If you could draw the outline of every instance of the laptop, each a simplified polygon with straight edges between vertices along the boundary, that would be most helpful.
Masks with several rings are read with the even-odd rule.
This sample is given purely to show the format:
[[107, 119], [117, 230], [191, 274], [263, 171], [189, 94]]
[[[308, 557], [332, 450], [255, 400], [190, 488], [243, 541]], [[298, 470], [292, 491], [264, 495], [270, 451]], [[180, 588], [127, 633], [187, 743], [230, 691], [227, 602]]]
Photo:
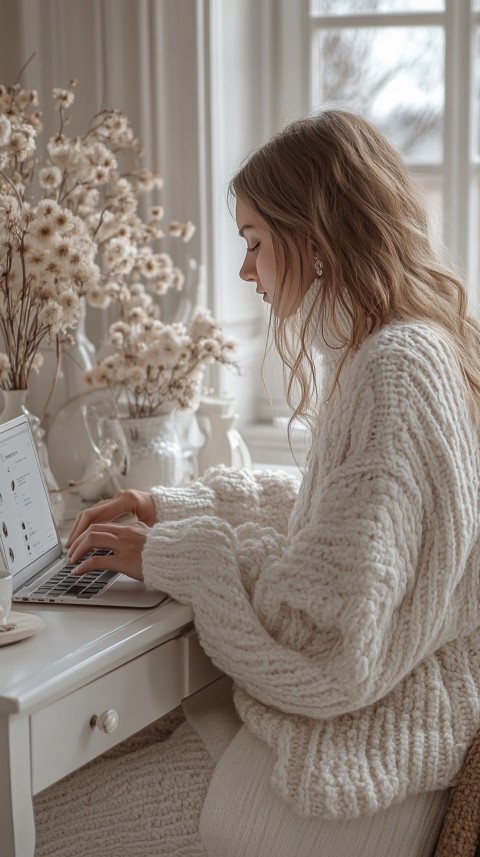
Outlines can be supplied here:
[[143, 583], [131, 579], [125, 575], [108, 569], [108, 551], [94, 551], [90, 553], [103, 557], [102, 569], [79, 577], [72, 574], [74, 567], [67, 559], [52, 511], [48, 492], [27, 417], [23, 415], [0, 425], [0, 544], [5, 566], [13, 574], [13, 601], [146, 608], [162, 603], [168, 597], [165, 593], [147, 590]]

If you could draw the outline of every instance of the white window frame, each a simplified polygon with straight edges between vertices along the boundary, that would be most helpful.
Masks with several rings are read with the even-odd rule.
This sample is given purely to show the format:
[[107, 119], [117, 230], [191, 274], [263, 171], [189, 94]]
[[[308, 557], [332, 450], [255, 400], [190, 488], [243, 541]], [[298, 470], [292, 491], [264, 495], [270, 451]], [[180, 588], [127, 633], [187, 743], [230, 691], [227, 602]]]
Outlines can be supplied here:
[[470, 0], [445, 0], [445, 10], [436, 12], [411, 12], [397, 13], [383, 12], [343, 15], [309, 15], [311, 41], [317, 29], [371, 28], [427, 26], [443, 27], [445, 35], [445, 83], [443, 160], [439, 163], [408, 163], [412, 174], [433, 175], [443, 180], [443, 241], [450, 257], [466, 277], [466, 283], [472, 302], [476, 303], [478, 297], [474, 286], [476, 270], [473, 248], [471, 225], [472, 198], [471, 193], [473, 173], [478, 170], [478, 160], [473, 157], [472, 133], [474, 108], [472, 97], [472, 84], [474, 45], [474, 24], [480, 24], [480, 13], [472, 10]]
[[[473, 0], [446, 0], [444, 11], [392, 13], [384, 12], [344, 15], [310, 15], [309, 3], [303, 0], [303, 5], [280, 0], [275, 6], [285, 22], [281, 32], [274, 30], [276, 67], [290, 70], [288, 87], [276, 93], [273, 102], [273, 114], [277, 127], [292, 118], [292, 93], [305, 92], [306, 79], [308, 96], [311, 90], [311, 46], [314, 33], [320, 28], [408, 26], [442, 26], [445, 34], [445, 86], [443, 159], [438, 163], [408, 163], [412, 173], [437, 177], [442, 180], [443, 200], [443, 242], [448, 256], [462, 276], [468, 291], [471, 311], [478, 315], [480, 303], [478, 245], [479, 216], [474, 206], [473, 184], [480, 174], [480, 158], [473, 148], [473, 130], [479, 107], [474, 101], [473, 82], [474, 63], [479, 61], [475, 53], [476, 28], [480, 28], [480, 12], [473, 9]], [[284, 421], [278, 420], [270, 426], [258, 423], [246, 428], [245, 433], [256, 460], [287, 462], [292, 459], [286, 441]], [[304, 437], [299, 430], [294, 436], [294, 451], [301, 458], [306, 446]], [[289, 33], [288, 21], [293, 14], [305, 16], [305, 27], [296, 26]], [[312, 109], [310, 103], [302, 105], [305, 113]]]

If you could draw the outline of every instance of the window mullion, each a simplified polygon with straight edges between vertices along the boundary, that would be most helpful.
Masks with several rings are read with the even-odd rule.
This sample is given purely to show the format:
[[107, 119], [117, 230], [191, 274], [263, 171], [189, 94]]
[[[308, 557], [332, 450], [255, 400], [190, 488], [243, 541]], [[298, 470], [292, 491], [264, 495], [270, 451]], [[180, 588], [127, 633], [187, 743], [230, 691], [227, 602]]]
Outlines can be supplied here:
[[407, 26], [425, 26], [440, 25], [444, 23], [444, 13], [439, 12], [422, 13], [418, 12], [390, 13], [375, 12], [370, 14], [360, 13], [336, 15], [310, 14], [310, 21], [312, 26], [327, 29], [362, 28], [372, 28], [392, 26], [402, 27]]
[[470, 267], [469, 224], [471, 173], [471, 78], [472, 40], [470, 10], [470, 0], [446, 0], [445, 81], [444, 148], [444, 241], [456, 265], [468, 275]]

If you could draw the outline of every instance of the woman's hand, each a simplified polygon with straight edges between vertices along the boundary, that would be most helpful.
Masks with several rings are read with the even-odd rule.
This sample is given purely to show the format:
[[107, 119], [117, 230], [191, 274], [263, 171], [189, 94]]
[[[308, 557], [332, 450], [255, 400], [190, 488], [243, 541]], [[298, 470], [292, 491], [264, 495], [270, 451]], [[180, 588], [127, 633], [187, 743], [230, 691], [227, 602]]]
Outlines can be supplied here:
[[[113, 498], [99, 502], [92, 507], [85, 510], [78, 515], [66, 544], [67, 549], [71, 548], [80, 535], [86, 531], [91, 525], [114, 521], [128, 515], [135, 515], [138, 521], [150, 527], [156, 522], [156, 514], [155, 505], [152, 495], [146, 492], [129, 489], [118, 492]], [[69, 559], [72, 555], [70, 549]]]
[[80, 575], [91, 571], [104, 569], [107, 563], [109, 570], [121, 572], [134, 579], [143, 580], [142, 559], [142, 554], [149, 528], [145, 523], [138, 521], [132, 524], [98, 523], [91, 524], [87, 529], [83, 529], [71, 544], [68, 554], [71, 561], [75, 562], [79, 560], [93, 549], [104, 549], [113, 551], [113, 555], [106, 556], [93, 556], [86, 559], [75, 569], [74, 574]]

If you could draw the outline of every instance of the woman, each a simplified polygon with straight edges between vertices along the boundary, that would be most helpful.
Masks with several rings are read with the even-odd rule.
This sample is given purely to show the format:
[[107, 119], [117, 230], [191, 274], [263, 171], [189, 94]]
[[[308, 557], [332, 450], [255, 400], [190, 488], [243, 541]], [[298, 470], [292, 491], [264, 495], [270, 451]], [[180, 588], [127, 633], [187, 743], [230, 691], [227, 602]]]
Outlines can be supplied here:
[[[289, 855], [431, 855], [438, 836], [449, 795], [480, 722], [479, 501], [480, 331], [468, 314], [462, 284], [437, 260], [429, 239], [425, 213], [399, 154], [368, 121], [347, 111], [331, 110], [292, 124], [252, 154], [231, 182], [239, 231], [248, 244], [241, 274], [271, 306], [276, 346], [290, 372], [289, 397], [298, 392], [294, 414], [312, 421], [312, 445], [300, 490], [287, 476], [213, 468], [191, 488], [122, 493], [79, 515], [69, 541], [70, 559], [79, 560], [91, 547], [114, 549], [112, 565], [192, 606], [201, 643], [218, 667], [233, 681], [233, 710], [227, 684], [222, 697], [217, 687], [186, 706], [187, 720], [164, 746], [181, 750], [181, 735], [207, 749], [216, 764], [205, 762], [200, 830], [203, 851], [163, 851], [161, 826], [156, 854]], [[313, 358], [315, 348], [322, 352], [324, 369], [320, 391]], [[124, 526], [113, 521], [133, 511], [138, 523]], [[95, 568], [94, 557], [80, 564], [79, 574]]]

